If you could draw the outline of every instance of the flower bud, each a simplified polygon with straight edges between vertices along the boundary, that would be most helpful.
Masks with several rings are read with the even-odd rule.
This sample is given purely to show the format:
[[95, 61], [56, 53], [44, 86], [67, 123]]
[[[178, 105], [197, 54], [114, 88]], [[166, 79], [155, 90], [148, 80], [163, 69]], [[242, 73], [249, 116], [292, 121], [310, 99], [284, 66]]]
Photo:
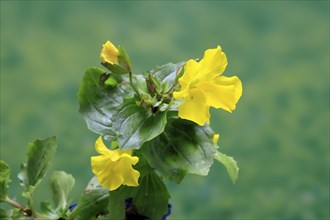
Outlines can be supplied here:
[[103, 43], [101, 54], [100, 53], [101, 64], [114, 73], [123, 74], [127, 73], [131, 71], [131, 63], [129, 58], [126, 52], [123, 47], [119, 46], [117, 49], [110, 41], [107, 41], [104, 45]]

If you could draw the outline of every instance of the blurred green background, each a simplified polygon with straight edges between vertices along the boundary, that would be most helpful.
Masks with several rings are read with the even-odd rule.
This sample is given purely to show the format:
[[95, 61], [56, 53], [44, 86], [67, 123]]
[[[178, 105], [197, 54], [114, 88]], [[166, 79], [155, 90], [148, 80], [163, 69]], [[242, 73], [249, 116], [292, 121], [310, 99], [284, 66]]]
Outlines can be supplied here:
[[[54, 1], [1, 1], [1, 156], [12, 168], [10, 194], [21, 201], [19, 181], [16, 177], [21, 162], [26, 160], [27, 144], [37, 138], [56, 135], [58, 140], [58, 150], [52, 170], [65, 170], [76, 177], [76, 187], [71, 195], [76, 201], [92, 174], [90, 168], [90, 155], [96, 155], [94, 144], [97, 136], [88, 130], [79, 112], [76, 96], [84, 71], [91, 66], [99, 66], [101, 45], [107, 40], [124, 46], [132, 59], [134, 72], [140, 73], [159, 64], [201, 57], [206, 49], [221, 45], [227, 55], [229, 63], [225, 76], [238, 75], [243, 83], [243, 95], [235, 111], [231, 114], [221, 110], [213, 111], [211, 124], [219, 134], [222, 151], [235, 157], [240, 167], [240, 175], [236, 186], [232, 184], [223, 166], [216, 162], [207, 177], [189, 175], [180, 185], [168, 183], [172, 196], [173, 212], [170, 219], [329, 219], [329, 1], [209, 1], [156, 2]], [[38, 198], [47, 198], [48, 182], [43, 182]]]

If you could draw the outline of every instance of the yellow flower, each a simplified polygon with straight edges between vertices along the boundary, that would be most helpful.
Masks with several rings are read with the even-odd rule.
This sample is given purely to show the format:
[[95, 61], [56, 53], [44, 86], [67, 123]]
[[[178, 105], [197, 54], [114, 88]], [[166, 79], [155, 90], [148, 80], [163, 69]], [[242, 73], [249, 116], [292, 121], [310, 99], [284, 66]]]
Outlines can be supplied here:
[[138, 181], [140, 174], [138, 171], [133, 169], [132, 166], [136, 164], [139, 160], [139, 158], [135, 156], [132, 156], [132, 150], [119, 150], [121, 149], [114, 150], [110, 150], [105, 146], [103, 142], [102, 137], [99, 137], [95, 144], [95, 150], [102, 155], [91, 157], [92, 172], [95, 174], [101, 186], [102, 186], [111, 190], [115, 190], [122, 185], [133, 186], [139, 186]]
[[198, 62], [191, 59], [185, 65], [185, 72], [178, 80], [181, 86], [180, 92], [174, 92], [173, 95], [175, 99], [179, 100], [184, 99], [183, 103], [179, 107], [179, 117], [193, 121], [202, 126], [209, 121], [210, 115], [209, 110], [210, 106], [217, 108], [221, 108], [230, 112], [236, 108], [236, 104], [241, 96], [242, 92], [242, 85], [240, 80], [237, 76], [229, 77], [221, 76], [227, 65], [227, 59], [225, 53], [221, 51], [221, 47], [219, 46], [214, 49], [209, 49], [205, 51], [203, 59]]
[[102, 50], [100, 56], [102, 63], [107, 63], [105, 62], [112, 64], [118, 64], [118, 49], [109, 41], [107, 41], [104, 45], [103, 43]]

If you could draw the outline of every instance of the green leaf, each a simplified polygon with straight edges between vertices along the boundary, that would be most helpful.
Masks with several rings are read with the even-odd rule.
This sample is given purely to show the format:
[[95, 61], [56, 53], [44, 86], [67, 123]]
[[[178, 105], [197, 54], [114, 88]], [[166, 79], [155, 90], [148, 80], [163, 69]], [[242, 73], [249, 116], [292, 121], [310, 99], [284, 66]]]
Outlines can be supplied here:
[[218, 160], [220, 162], [225, 166], [230, 177], [233, 183], [235, 183], [238, 177], [238, 173], [239, 169], [236, 162], [233, 157], [227, 156], [227, 155], [222, 153], [218, 151], [217, 151], [214, 156], [214, 158]]
[[[12, 209], [8, 211], [7, 212], [7, 217], [8, 215], [7, 219], [10, 220], [8, 219], [13, 220], [26, 220], [27, 218], [27, 217], [20, 209], [16, 208], [15, 208], [13, 209]], [[1, 220], [3, 219], [1, 218], [0, 218]], [[6, 219], [5, 217], [4, 219]]]
[[214, 133], [208, 125], [201, 127], [189, 121], [180, 119], [173, 119], [166, 127], [164, 132], [152, 141], [145, 143], [142, 149], [144, 154], [152, 167], [154, 167], [162, 175], [176, 182], [180, 182], [187, 172], [188, 173], [203, 175], [207, 175], [210, 168], [213, 162], [213, 156], [215, 152], [215, 146], [213, 142], [213, 137]]
[[165, 185], [160, 177], [156, 173], [154, 169], [150, 167], [147, 161], [143, 156], [139, 154], [140, 161], [133, 167], [140, 172], [139, 185], [138, 187], [134, 187], [124, 186], [124, 185], [113, 191], [110, 191], [109, 204], [109, 215], [110, 219], [125, 219], [125, 200], [129, 198], [133, 198], [133, 207], [130, 207], [130, 209], [126, 210], [126, 214], [132, 213], [136, 212], [141, 215], [146, 216], [152, 219], [160, 219], [167, 212], [168, 206], [168, 201], [170, 196]]
[[11, 219], [10, 216], [7, 211], [1, 208], [0, 209], [0, 219], [3, 220], [7, 220]]
[[165, 185], [159, 176], [153, 171], [152, 172], [148, 172], [148, 174], [142, 177], [140, 181], [140, 185], [136, 194], [133, 199], [133, 203], [136, 207], [139, 213], [140, 214], [148, 217], [152, 219], [160, 219], [167, 212], [168, 208], [168, 203], [170, 196]]
[[153, 97], [157, 94], [160, 94], [162, 91], [162, 86], [158, 79], [155, 77], [150, 73], [146, 76], [146, 80], [145, 78], [147, 89], [149, 94]]
[[57, 146], [56, 143], [56, 136], [43, 139], [38, 139], [28, 145], [28, 156], [27, 163], [22, 164], [20, 173], [18, 175], [19, 180], [20, 178], [21, 184], [24, 188], [22, 195], [23, 197], [27, 198], [28, 202], [27, 203], [27, 207], [31, 209], [34, 213], [34, 208], [33, 195], [35, 190], [38, 185], [42, 180], [46, 173], [46, 172], [53, 160]]
[[67, 202], [68, 196], [72, 189], [74, 185], [75, 181], [72, 175], [65, 173], [67, 172], [61, 171], [54, 171], [51, 176], [50, 179], [50, 183], [53, 201], [57, 210], [61, 212], [65, 211], [65, 210], [67, 206]]
[[[117, 190], [111, 191], [111, 192], [108, 190], [106, 191], [110, 193], [108, 202], [109, 202], [108, 208], [109, 216], [110, 219], [124, 219], [125, 213], [125, 209], [124, 202], [127, 196], [128, 198], [131, 193], [131, 189], [135, 189], [131, 187], [127, 188], [129, 189], [121, 190], [126, 186], [122, 186], [117, 189]], [[102, 187], [99, 183], [96, 176], [93, 176], [85, 189], [85, 192], [89, 192], [95, 190], [103, 190], [106, 189]]]
[[108, 205], [109, 195], [109, 191], [110, 190], [101, 188], [102, 189], [98, 189], [90, 191], [83, 195], [78, 202], [78, 204], [73, 211], [69, 217], [69, 219], [80, 220], [87, 220], [96, 219], [97, 214], [106, 214]]
[[119, 84], [118, 83], [115, 77], [111, 76], [110, 76], [104, 81], [104, 85], [111, 87], [115, 87]]
[[23, 173], [20, 174], [20, 176], [23, 177], [23, 184], [25, 187], [32, 186], [37, 186], [42, 179], [45, 175], [48, 168], [52, 162], [57, 148], [56, 141], [56, 136], [43, 139], [38, 139], [28, 145], [28, 159], [26, 165], [22, 165]]
[[163, 85], [167, 84], [169, 88], [170, 87], [174, 85], [172, 84], [175, 83], [176, 76], [181, 72], [180, 69], [185, 63], [186, 62], [181, 62], [176, 64], [170, 63], [154, 68], [156, 69], [151, 70], [151, 74], [153, 74]]
[[87, 192], [98, 189], [103, 188], [99, 183], [96, 176], [93, 176], [90, 180], [85, 189], [85, 192]]
[[45, 218], [50, 219], [59, 219], [61, 213], [57, 212], [59, 211], [54, 210], [54, 209], [50, 203], [46, 201], [42, 201], [40, 204], [40, 210], [41, 208], [40, 212]]
[[121, 149], [138, 149], [146, 142], [156, 137], [163, 132], [167, 121], [166, 114], [165, 112], [160, 112], [153, 114], [149, 111], [147, 111], [144, 107], [136, 105], [135, 101], [131, 99], [126, 101], [119, 109], [113, 120], [113, 127], [117, 135], [118, 144]]
[[134, 75], [132, 76], [133, 78], [133, 82], [135, 86], [139, 91], [140, 94], [148, 94], [148, 90], [147, 86], [146, 79], [143, 75]]
[[7, 197], [7, 193], [10, 181], [10, 169], [7, 163], [6, 163], [2, 160], [0, 160], [0, 202], [4, 201]]
[[118, 48], [118, 59], [120, 66], [121, 66], [129, 72], [131, 71], [131, 65], [132, 67], [131, 61], [128, 55], [123, 47], [119, 45]]
[[117, 189], [113, 191], [110, 191], [109, 203], [108, 208], [109, 212], [109, 216], [110, 220], [124, 220], [125, 218], [125, 199], [131, 197], [132, 192], [134, 192], [134, 188], [125, 186], [122, 186]]
[[[80, 86], [80, 89], [78, 93], [78, 99], [80, 106], [79, 112], [83, 115], [89, 129], [90, 130], [98, 134], [103, 136], [105, 140], [112, 141], [115, 139], [115, 134], [112, 128], [112, 121], [111, 119], [116, 108], [123, 102], [123, 98], [129, 94], [129, 86], [126, 81], [125, 81], [120, 78], [117, 79], [118, 85], [112, 82], [107, 81], [110, 77], [112, 81], [116, 79], [111, 76], [107, 75], [105, 70], [97, 68], [89, 68], [86, 72]], [[120, 82], [118, 81], [123, 80]]]
[[102, 65], [113, 73], [116, 74], [127, 74], [128, 72], [128, 70], [122, 66], [117, 64], [112, 64], [105, 62], [106, 63], [101, 63]]

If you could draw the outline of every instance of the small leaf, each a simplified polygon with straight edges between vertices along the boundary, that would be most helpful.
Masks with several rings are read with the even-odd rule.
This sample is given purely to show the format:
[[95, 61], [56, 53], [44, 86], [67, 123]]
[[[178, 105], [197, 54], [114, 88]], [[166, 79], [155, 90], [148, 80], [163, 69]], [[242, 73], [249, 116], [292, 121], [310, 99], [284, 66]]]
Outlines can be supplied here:
[[40, 203], [40, 213], [44, 216], [50, 219], [59, 219], [60, 215], [61, 214], [57, 212], [57, 211], [53, 209], [52, 205], [49, 202], [43, 201]]
[[160, 95], [162, 91], [162, 86], [159, 80], [154, 76], [150, 73], [146, 76], [146, 83], [149, 94], [154, 97], [156, 95], [154, 94]]
[[57, 146], [56, 142], [56, 138], [55, 136], [44, 139], [38, 139], [32, 143], [31, 142], [28, 146], [28, 155], [27, 168], [26, 166], [27, 171], [27, 175], [29, 183], [29, 185], [34, 186], [36, 186], [42, 179], [46, 173], [47, 170], [53, 160]]
[[[90, 130], [98, 134], [103, 136], [106, 140], [111, 141], [115, 140], [115, 134], [112, 128], [112, 121], [111, 119], [116, 108], [118, 106], [123, 102], [123, 98], [129, 94], [129, 87], [126, 81], [122, 81], [116, 86], [114, 82], [110, 82], [106, 81], [111, 78], [112, 81], [116, 78], [107, 76], [105, 70], [97, 68], [89, 68], [86, 72], [80, 86], [80, 89], [78, 93], [78, 99], [80, 106], [79, 112], [83, 115], [89, 129]], [[123, 78], [119, 78], [118, 81]], [[112, 85], [107, 85], [110, 83]]]
[[222, 153], [218, 151], [217, 151], [214, 156], [214, 158], [218, 160], [220, 162], [225, 166], [230, 177], [233, 183], [235, 183], [238, 177], [238, 173], [239, 169], [236, 162], [233, 157], [227, 156], [227, 155]]
[[115, 190], [110, 192], [109, 203], [109, 217], [114, 220], [125, 219], [125, 202], [128, 198], [132, 198], [133, 206], [126, 210], [126, 214], [133, 213], [137, 212], [140, 215], [146, 216], [152, 219], [160, 219], [167, 212], [168, 208], [168, 201], [170, 196], [165, 185], [160, 177], [156, 173], [154, 169], [150, 167], [147, 161], [143, 156], [139, 154], [140, 161], [133, 167], [140, 172], [139, 186], [137, 187], [122, 186]]
[[133, 82], [135, 86], [138, 90], [140, 94], [148, 94], [148, 90], [147, 86], [146, 79], [143, 75], [134, 75], [132, 76]]
[[27, 207], [34, 211], [33, 202], [33, 194], [35, 190], [38, 185], [42, 180], [46, 173], [46, 172], [53, 160], [57, 146], [56, 143], [56, 136], [47, 138], [43, 139], [38, 139], [28, 145], [28, 156], [27, 163], [22, 164], [20, 173], [18, 174], [18, 178], [19, 178], [24, 189], [22, 196], [28, 199]]
[[113, 64], [105, 62], [106, 63], [101, 63], [102, 65], [113, 73], [116, 74], [127, 74], [128, 72], [128, 70], [120, 65], [116, 64]]
[[93, 176], [90, 180], [85, 189], [85, 192], [87, 192], [98, 189], [103, 188], [99, 183], [97, 177], [95, 176]]
[[[16, 208], [12, 209], [7, 212], [7, 215], [10, 217], [7, 219], [14, 220], [26, 220], [27, 218], [25, 214], [20, 209]], [[1, 220], [3, 219], [1, 218], [0, 218]]]
[[74, 209], [70, 216], [69, 215], [69, 219], [80, 220], [85, 220], [96, 219], [97, 214], [106, 214], [107, 212], [108, 203], [109, 197], [109, 190], [107, 189], [97, 189], [88, 192], [82, 196], [78, 202], [78, 204]]
[[72, 189], [74, 185], [75, 181], [72, 175], [68, 174], [63, 171], [54, 171], [50, 178], [50, 183], [53, 201], [57, 210], [61, 211], [65, 211], [65, 210], [67, 206], [67, 202], [68, 196]]
[[152, 70], [151, 69], [151, 73], [162, 83], [160, 84], [168, 84], [168, 88], [169, 87], [173, 86], [173, 83], [175, 83], [176, 76], [180, 73], [180, 69], [185, 63], [186, 62], [181, 62], [176, 64], [170, 63], [160, 66]]
[[165, 112], [161, 112], [153, 114], [141, 106], [137, 106], [134, 100], [128, 100], [118, 109], [118, 113], [114, 116], [113, 127], [117, 134], [118, 144], [121, 149], [139, 149], [142, 145], [144, 143], [156, 137], [163, 132], [167, 121], [166, 114]]
[[2, 160], [0, 160], [0, 202], [5, 200], [7, 197], [7, 193], [10, 181], [10, 169], [7, 163], [6, 163]]
[[[122, 186], [115, 190], [110, 192], [109, 199], [108, 211], [109, 213], [109, 219], [113, 219], [116, 220], [121, 219], [125, 219], [125, 207], [124, 203], [126, 199], [135, 195], [137, 187], [129, 187], [122, 185]], [[95, 175], [90, 181], [87, 186], [85, 190], [87, 192], [95, 190], [104, 190], [104, 189], [99, 183]], [[137, 167], [141, 168], [141, 163], [142, 163], [144, 167], [146, 161], [142, 161], [143, 157], [142, 159], [141, 157], [138, 163], [135, 167], [137, 170]], [[141, 169], [139, 169], [139, 173], [140, 172], [142, 176], [146, 171], [147, 170], [143, 168], [141, 173]]]
[[187, 172], [188, 173], [203, 175], [207, 175], [210, 168], [213, 162], [213, 155], [215, 152], [215, 146], [212, 139], [214, 134], [210, 127], [206, 125], [203, 127], [196, 125], [196, 124], [186, 120], [174, 119], [166, 126], [164, 133], [151, 141], [147, 142], [142, 149], [144, 154], [152, 167], [154, 167], [162, 175], [176, 182], [180, 182]]
[[105, 80], [104, 85], [111, 87], [115, 87], [119, 84], [118, 83], [114, 77], [112, 76], [110, 76]]
[[152, 219], [160, 219], [167, 212], [168, 208], [168, 203], [170, 196], [165, 185], [159, 176], [153, 171], [152, 172], [148, 172], [148, 174], [141, 178], [140, 185], [136, 194], [133, 199], [133, 203], [136, 207], [139, 213], [140, 214], [148, 217]]
[[126, 70], [129, 72], [131, 71], [131, 65], [132, 67], [131, 61], [128, 55], [125, 50], [122, 46], [118, 46], [118, 59], [120, 66], [121, 66]]

